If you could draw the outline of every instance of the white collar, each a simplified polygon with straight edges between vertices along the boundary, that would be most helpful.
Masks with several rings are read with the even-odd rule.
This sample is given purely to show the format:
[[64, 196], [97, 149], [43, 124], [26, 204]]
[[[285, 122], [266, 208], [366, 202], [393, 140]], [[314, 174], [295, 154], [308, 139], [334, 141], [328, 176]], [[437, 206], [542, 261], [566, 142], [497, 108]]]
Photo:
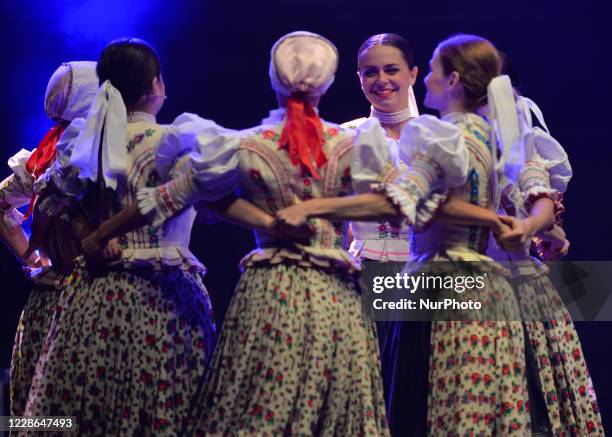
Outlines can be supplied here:
[[134, 112], [129, 112], [127, 115], [127, 119], [128, 123], [145, 122], [156, 124], [156, 117], [153, 115], [149, 113], [141, 111], [132, 111]]

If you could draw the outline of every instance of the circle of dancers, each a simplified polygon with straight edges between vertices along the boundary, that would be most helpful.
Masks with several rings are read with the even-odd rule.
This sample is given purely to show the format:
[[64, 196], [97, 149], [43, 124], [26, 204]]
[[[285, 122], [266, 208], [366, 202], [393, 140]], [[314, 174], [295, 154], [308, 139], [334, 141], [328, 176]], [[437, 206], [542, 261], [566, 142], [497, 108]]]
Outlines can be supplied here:
[[[560, 300], [542, 262], [529, 254], [534, 242], [542, 260], [557, 260], [568, 252], [569, 244], [562, 229], [563, 195], [572, 175], [567, 153], [549, 132], [537, 104], [513, 89], [510, 60], [485, 38], [460, 33], [440, 42], [430, 57], [424, 104], [440, 116], [420, 115], [413, 87], [419, 75], [410, 43], [397, 34], [370, 36], [357, 52], [357, 71], [363, 94], [372, 106], [369, 116], [338, 125], [321, 118], [317, 107], [334, 80], [339, 54], [332, 42], [312, 32], [294, 32], [281, 37], [271, 48], [269, 78], [279, 103], [259, 125], [239, 132], [186, 112], [166, 126], [155, 121], [167, 95], [159, 55], [148, 42], [132, 37], [109, 42], [96, 62], [64, 62], [50, 78], [45, 97], [45, 112], [55, 123], [33, 151], [21, 150], [8, 161], [11, 173], [0, 185], [0, 237], [22, 262], [34, 285], [17, 327], [11, 366], [11, 414], [15, 416], [76, 416], [78, 434], [90, 436], [311, 436], [408, 436], [603, 435], [602, 420], [576, 330], [566, 310], [560, 309], [551, 320], [538, 312]], [[362, 315], [361, 290], [367, 290], [373, 277], [422, 272], [426, 262], [450, 263], [453, 276], [485, 274], [498, 316], [492, 320], [373, 321]], [[205, 268], [189, 249], [191, 228], [198, 214], [208, 221], [224, 220], [254, 229], [257, 247], [242, 259], [240, 277], [219, 334], [213, 320], [213, 308], [203, 281]], [[31, 236], [26, 236], [21, 223], [32, 215]], [[25, 218], [16, 208], [27, 207]]]

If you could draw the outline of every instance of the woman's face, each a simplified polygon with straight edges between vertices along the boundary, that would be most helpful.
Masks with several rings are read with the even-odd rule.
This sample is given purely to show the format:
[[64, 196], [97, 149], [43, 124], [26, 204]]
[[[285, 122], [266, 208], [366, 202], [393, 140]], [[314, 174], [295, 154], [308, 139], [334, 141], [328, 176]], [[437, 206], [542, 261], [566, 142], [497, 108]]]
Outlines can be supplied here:
[[424, 80], [424, 82], [426, 89], [426, 94], [424, 103], [426, 107], [437, 110], [442, 113], [444, 113], [449, 103], [449, 99], [453, 88], [452, 84], [453, 80], [450, 75], [445, 75], [440, 60], [438, 50], [436, 50], [429, 64], [430, 70]]
[[407, 63], [401, 51], [397, 47], [381, 45], [374, 45], [366, 50], [360, 57], [358, 74], [360, 79], [362, 89], [369, 102], [377, 109], [384, 112], [395, 112], [400, 111], [408, 107], [409, 97], [409, 87], [414, 84], [418, 73], [418, 67], [410, 68]]

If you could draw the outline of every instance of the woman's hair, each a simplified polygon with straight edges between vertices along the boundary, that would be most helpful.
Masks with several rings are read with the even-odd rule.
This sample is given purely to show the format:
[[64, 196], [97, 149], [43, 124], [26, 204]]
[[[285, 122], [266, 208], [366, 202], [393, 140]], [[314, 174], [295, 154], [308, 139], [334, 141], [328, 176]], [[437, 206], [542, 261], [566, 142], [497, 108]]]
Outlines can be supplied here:
[[100, 85], [108, 79], [116, 89], [118, 89], [128, 109], [134, 106], [140, 98], [151, 91], [151, 84], [153, 79], [160, 76], [161, 70], [160, 60], [156, 51], [151, 45], [142, 39], [134, 38], [122, 38], [113, 41], [106, 46], [101, 55], [97, 65], [97, 73]]
[[394, 33], [384, 33], [371, 36], [361, 45], [358, 51], [358, 65], [363, 54], [370, 48], [377, 45], [391, 46], [397, 48], [401, 53], [409, 68], [414, 67], [415, 63], [414, 54], [412, 48], [406, 39]]
[[487, 88], [491, 80], [501, 73], [502, 62], [499, 53], [492, 43], [481, 37], [473, 35], [459, 34], [450, 37], [437, 45], [437, 50], [444, 74], [449, 75], [453, 72], [459, 73], [459, 81], [463, 86], [466, 107], [472, 111], [487, 103]]
[[517, 93], [521, 94], [522, 85], [520, 81], [520, 77], [518, 71], [515, 66], [511, 59], [504, 51], [498, 50], [501, 60], [501, 74], [508, 75], [511, 81], [513, 87]]

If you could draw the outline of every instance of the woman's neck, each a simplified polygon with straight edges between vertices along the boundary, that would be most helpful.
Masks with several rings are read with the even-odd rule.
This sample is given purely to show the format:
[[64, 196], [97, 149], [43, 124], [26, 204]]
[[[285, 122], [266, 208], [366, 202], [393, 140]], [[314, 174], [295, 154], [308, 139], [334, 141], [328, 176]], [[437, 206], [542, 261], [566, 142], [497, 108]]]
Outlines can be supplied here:
[[388, 137], [398, 140], [400, 138], [401, 132], [404, 127], [410, 120], [406, 120], [396, 124], [390, 125], [382, 123], [381, 122], [381, 126], [385, 129], [385, 131]]
[[463, 101], [452, 100], [448, 102], [447, 106], [439, 111], [440, 113], [440, 117], [443, 117], [449, 114], [458, 112], [459, 113], [464, 113], [469, 112], [466, 106]]

